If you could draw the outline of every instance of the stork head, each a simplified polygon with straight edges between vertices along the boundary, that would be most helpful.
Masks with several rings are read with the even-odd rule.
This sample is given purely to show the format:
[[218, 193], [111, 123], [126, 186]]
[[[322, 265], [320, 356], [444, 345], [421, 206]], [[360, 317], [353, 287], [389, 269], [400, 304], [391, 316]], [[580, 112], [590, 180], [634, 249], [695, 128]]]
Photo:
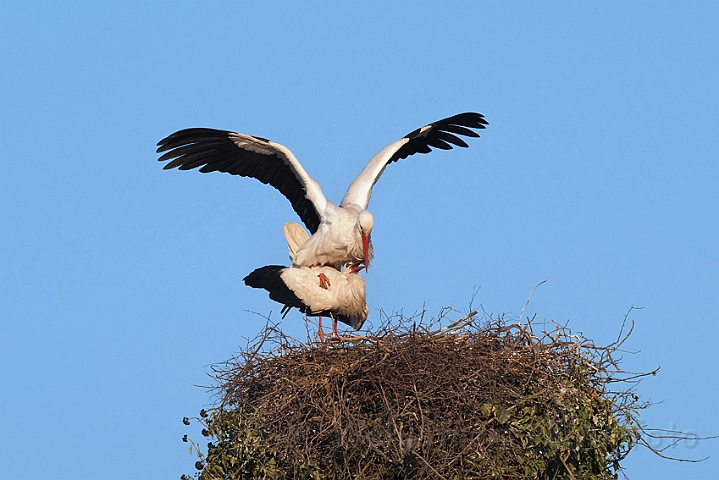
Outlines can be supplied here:
[[363, 255], [364, 257], [363, 262], [365, 266], [365, 270], [367, 271], [369, 266], [369, 249], [370, 235], [374, 225], [374, 219], [372, 214], [367, 210], [362, 210], [358, 216], [358, 224], [363, 246]]

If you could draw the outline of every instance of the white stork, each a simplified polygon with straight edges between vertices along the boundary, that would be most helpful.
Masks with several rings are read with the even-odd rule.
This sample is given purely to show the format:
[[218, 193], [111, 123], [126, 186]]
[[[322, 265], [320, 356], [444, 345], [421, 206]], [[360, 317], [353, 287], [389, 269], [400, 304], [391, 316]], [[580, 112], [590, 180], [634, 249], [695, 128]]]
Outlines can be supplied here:
[[[365, 280], [351, 269], [346, 269], [341, 272], [333, 267], [325, 266], [317, 266], [311, 269], [305, 266], [285, 266], [271, 265], [256, 269], [244, 278], [245, 285], [255, 288], [261, 288], [267, 290], [271, 299], [284, 305], [281, 311], [283, 318], [292, 307], [296, 307], [306, 315], [319, 317], [318, 333], [321, 341], [325, 341], [322, 329], [322, 316], [330, 316], [333, 321], [332, 331], [333, 337], [337, 337], [337, 320], [349, 325], [356, 330], [360, 329], [368, 315]], [[317, 275], [323, 275], [329, 282], [323, 287]]]
[[370, 239], [370, 234], [374, 224], [373, 216], [367, 209], [373, 186], [379, 178], [388, 164], [417, 153], [429, 153], [432, 147], [449, 151], [453, 146], [469, 147], [459, 136], [480, 137], [473, 129], [484, 129], [487, 123], [483, 115], [471, 112], [458, 114], [424, 126], [385, 147], [374, 156], [351, 184], [338, 207], [325, 198], [319, 185], [305, 170], [289, 149], [282, 145], [263, 138], [229, 131], [201, 128], [186, 129], [173, 133], [158, 143], [157, 153], [165, 152], [158, 161], [170, 161], [163, 168], [186, 170], [199, 167], [202, 173], [217, 171], [255, 178], [278, 189], [290, 202], [293, 208], [312, 235], [294, 254], [293, 265], [313, 267], [330, 264], [336, 268], [346, 264], [357, 270], [361, 264], [368, 268], [373, 255]]

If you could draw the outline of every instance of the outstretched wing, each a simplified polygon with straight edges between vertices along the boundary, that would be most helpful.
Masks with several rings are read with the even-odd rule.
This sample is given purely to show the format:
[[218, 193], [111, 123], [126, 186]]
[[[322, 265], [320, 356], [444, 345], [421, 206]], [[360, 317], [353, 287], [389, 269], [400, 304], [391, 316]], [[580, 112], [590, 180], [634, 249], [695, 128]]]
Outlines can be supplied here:
[[387, 146], [375, 155], [350, 186], [340, 205], [356, 204], [365, 209], [368, 204], [373, 186], [379, 178], [388, 164], [407, 157], [417, 153], [428, 153], [432, 151], [432, 147], [444, 150], [451, 150], [453, 146], [462, 147], [468, 147], [468, 144], [459, 136], [474, 137], [480, 137], [473, 129], [484, 129], [488, 123], [482, 114], [469, 112], [455, 115], [435, 122], [413, 131], [401, 139]]
[[182, 171], [200, 167], [202, 173], [217, 171], [254, 178], [279, 190], [290, 202], [295, 211], [312, 234], [316, 231], [326, 206], [326, 200], [318, 183], [310, 177], [295, 157], [286, 147], [263, 138], [222, 130], [202, 128], [192, 128], [178, 131], [158, 142], [157, 153], [165, 152], [158, 161], [172, 160], [163, 169], [171, 169], [177, 167]]

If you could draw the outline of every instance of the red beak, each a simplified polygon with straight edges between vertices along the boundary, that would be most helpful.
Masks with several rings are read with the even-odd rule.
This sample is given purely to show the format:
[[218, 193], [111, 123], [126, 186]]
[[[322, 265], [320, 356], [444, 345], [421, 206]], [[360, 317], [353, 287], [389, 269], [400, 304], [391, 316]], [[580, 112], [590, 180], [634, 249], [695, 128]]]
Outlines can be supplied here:
[[369, 235], [365, 236], [362, 236], [363, 249], [364, 259], [365, 268], [366, 272], [368, 271], [369, 263], [368, 252], [369, 254]]

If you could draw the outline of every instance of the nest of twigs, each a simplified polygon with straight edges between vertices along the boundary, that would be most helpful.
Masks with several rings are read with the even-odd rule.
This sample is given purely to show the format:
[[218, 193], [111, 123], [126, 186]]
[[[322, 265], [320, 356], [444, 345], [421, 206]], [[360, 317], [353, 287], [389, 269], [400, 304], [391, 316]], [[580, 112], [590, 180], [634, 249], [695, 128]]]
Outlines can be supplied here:
[[612, 357], [627, 335], [606, 347], [599, 347], [559, 325], [537, 334], [532, 324], [510, 325], [490, 317], [482, 320], [473, 311], [457, 322], [449, 322], [445, 310], [438, 320], [427, 322], [393, 316], [375, 335], [322, 344], [294, 340], [271, 325], [233, 359], [215, 368], [219, 403], [209, 414], [202, 412], [203, 434], [212, 439], [197, 465], [200, 479], [464, 479], [615, 479], [622, 460], [639, 439], [634, 415], [642, 406], [631, 389], [615, 391], [609, 387], [615, 382], [627, 380]]

